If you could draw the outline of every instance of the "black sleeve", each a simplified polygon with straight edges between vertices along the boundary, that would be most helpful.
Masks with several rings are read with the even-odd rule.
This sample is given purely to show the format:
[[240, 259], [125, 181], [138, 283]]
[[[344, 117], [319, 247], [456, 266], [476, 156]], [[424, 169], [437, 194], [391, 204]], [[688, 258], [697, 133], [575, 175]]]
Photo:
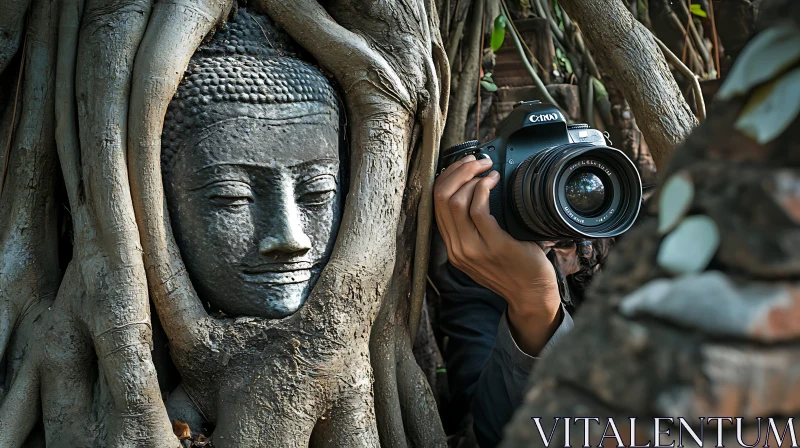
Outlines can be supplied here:
[[[473, 427], [477, 440], [481, 448], [495, 447], [501, 440], [503, 427], [511, 418], [514, 411], [521, 402], [530, 374], [539, 358], [528, 355], [519, 348], [511, 335], [505, 312], [501, 317], [494, 346], [478, 380], [472, 401]], [[551, 349], [558, 340], [573, 328], [572, 318], [562, 306], [562, 321], [554, 334], [542, 350], [539, 357]]]

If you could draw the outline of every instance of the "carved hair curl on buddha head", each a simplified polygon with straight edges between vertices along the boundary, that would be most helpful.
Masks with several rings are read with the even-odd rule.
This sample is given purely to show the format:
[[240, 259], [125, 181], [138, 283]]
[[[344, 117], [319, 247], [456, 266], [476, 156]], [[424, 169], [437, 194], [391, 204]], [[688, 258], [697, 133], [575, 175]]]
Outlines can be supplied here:
[[280, 318], [294, 313], [304, 302], [330, 254], [340, 222], [343, 196], [340, 169], [340, 111], [333, 86], [319, 69], [300, 59], [301, 54], [291, 41], [269, 18], [240, 9], [235, 17], [193, 56], [166, 114], [162, 142], [162, 165], [167, 203], [176, 240], [194, 286], [205, 305], [229, 315]]

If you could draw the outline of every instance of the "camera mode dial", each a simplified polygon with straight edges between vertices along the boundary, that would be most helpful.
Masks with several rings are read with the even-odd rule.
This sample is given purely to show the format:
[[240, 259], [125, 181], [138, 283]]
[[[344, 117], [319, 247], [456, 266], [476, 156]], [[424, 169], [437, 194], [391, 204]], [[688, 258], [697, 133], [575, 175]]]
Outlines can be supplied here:
[[589, 125], [587, 124], [570, 124], [567, 126], [568, 130], [588, 129], [589, 129]]

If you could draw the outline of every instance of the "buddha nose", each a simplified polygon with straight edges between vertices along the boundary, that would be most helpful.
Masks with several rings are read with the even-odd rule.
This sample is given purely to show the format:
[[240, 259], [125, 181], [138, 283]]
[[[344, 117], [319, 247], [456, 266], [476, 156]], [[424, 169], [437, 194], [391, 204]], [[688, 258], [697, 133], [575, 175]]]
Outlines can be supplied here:
[[299, 214], [298, 206], [292, 197], [285, 197], [279, 206], [272, 210], [271, 217], [268, 221], [265, 237], [260, 241], [259, 248], [259, 252], [264, 255], [273, 254], [286, 254], [299, 252], [304, 253], [311, 249], [311, 240], [305, 232]]

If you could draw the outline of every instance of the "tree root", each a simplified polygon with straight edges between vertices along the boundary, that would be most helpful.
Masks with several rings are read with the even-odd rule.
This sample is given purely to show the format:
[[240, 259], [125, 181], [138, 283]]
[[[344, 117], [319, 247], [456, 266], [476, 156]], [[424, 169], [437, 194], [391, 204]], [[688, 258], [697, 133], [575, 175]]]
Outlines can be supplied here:
[[[412, 345], [417, 332], [425, 291], [430, 252], [431, 228], [433, 219], [432, 192], [444, 124], [444, 119], [447, 115], [449, 100], [449, 66], [441, 40], [437, 39], [430, 42], [432, 49], [432, 59], [427, 65], [426, 75], [428, 80], [426, 90], [430, 95], [420, 116], [423, 136], [420, 172], [421, 176], [422, 189], [418, 207], [414, 258], [408, 329]], [[430, 29], [438, 29], [433, 22]]]
[[[469, 109], [477, 95], [478, 75], [477, 70], [463, 70], [457, 79], [453, 80], [450, 104], [446, 116], [447, 118], [440, 144], [446, 148], [462, 142], [464, 139], [466, 122]], [[463, 65], [469, 67], [477, 67], [480, 53], [481, 23], [485, 1], [473, 2], [468, 18], [469, 24], [467, 28], [469, 32], [464, 39], [461, 50], [464, 55]], [[456, 61], [449, 60], [449, 66], [456, 67]]]
[[22, 42], [22, 36], [24, 28], [24, 21], [26, 13], [32, 0], [6, 0], [0, 6], [0, 74], [2, 74], [15, 54], [19, 49]]
[[56, 73], [56, 96], [55, 109], [57, 149], [68, 197], [70, 204], [77, 204], [83, 201], [79, 197], [86, 197], [84, 191], [80, 196], [78, 191], [81, 177], [80, 154], [80, 142], [78, 137], [77, 110], [75, 100], [75, 84], [79, 28], [84, 6], [84, 0], [63, 0], [58, 30], [58, 49]]
[[39, 376], [30, 357], [23, 365], [14, 379], [10, 390], [0, 408], [0, 448], [13, 448], [21, 446], [37, 422], [41, 407], [41, 402], [39, 396]]
[[426, 378], [413, 355], [406, 328], [396, 327], [397, 338], [396, 353], [397, 385], [398, 391], [406, 433], [413, 447], [446, 446], [446, 439], [433, 394]]
[[374, 377], [375, 411], [377, 415], [377, 422], [381, 445], [402, 448], [407, 446], [398, 391], [396, 364], [395, 333], [394, 328], [397, 324], [396, 307], [400, 297], [401, 288], [396, 281], [390, 284], [389, 291], [384, 299], [379, 313], [372, 330], [370, 345], [370, 356]]
[[[0, 447], [19, 447], [37, 422], [40, 408], [38, 364], [40, 355], [35, 349], [34, 323], [51, 302], [62, 277], [58, 269], [54, 192], [56, 159], [53, 143], [53, 115], [54, 87], [52, 82], [55, 63], [55, 24], [58, 17], [58, 6], [48, 1], [36, 0], [32, 6], [29, 31], [31, 37], [22, 62], [28, 67], [22, 75], [24, 83], [18, 92], [23, 100], [8, 159], [8, 175], [3, 180], [7, 189], [0, 200], [0, 305], [3, 309], [3, 323], [0, 329], [0, 358], [5, 358], [3, 377], [12, 384], [8, 393], [0, 399]], [[9, 2], [8, 8], [20, 7], [24, 2]]]
[[78, 259], [81, 275], [86, 286], [91, 313], [86, 322], [95, 348], [112, 409], [108, 424], [108, 443], [121, 447], [178, 445], [163, 405], [151, 356], [151, 334], [148, 326], [134, 323], [149, 322], [148, 290], [126, 168], [129, 91], [136, 53], [150, 18], [151, 0], [118, 1], [113, 3], [88, 1], [81, 22], [76, 67], [83, 75], [75, 78], [81, 148], [82, 177], [86, 190], [86, 205], [74, 204], [76, 233], [81, 236], [76, 242], [76, 251], [83, 256]]
[[163, 196], [163, 186], [161, 172], [161, 137], [164, 115], [190, 58], [205, 37], [224, 21], [232, 5], [230, 0], [195, 0], [181, 3], [159, 3], [155, 8], [147, 31], [139, 48], [131, 90], [128, 163], [139, 234], [144, 248], [144, 258], [149, 286], [163, 326], [171, 342], [186, 351], [185, 356], [192, 359], [201, 359], [197, 341], [207, 340], [207, 327], [198, 324], [209, 318], [192, 287], [173, 236]]
[[663, 43], [657, 37], [653, 36], [656, 42], [670, 63], [687, 78], [691, 84], [694, 94], [698, 120], [701, 124], [706, 118], [706, 110], [705, 103], [699, 81], [697, 76], [683, 64], [671, 50]]
[[[621, 2], [562, 0], [560, 4], [574, 19], [580, 18], [581, 31], [594, 51], [595, 58], [614, 80], [629, 88], [626, 96], [640, 128], [647, 142], [658, 170], [665, 168], [675, 145], [681, 142], [698, 123], [685, 101], [663, 56], [656, 49], [657, 45], [646, 28], [634, 18]], [[633, 65], [637, 66], [636, 70], [628, 69]], [[615, 23], [614, 27], [609, 27], [608, 23]], [[614, 41], [616, 45], [605, 45]]]

